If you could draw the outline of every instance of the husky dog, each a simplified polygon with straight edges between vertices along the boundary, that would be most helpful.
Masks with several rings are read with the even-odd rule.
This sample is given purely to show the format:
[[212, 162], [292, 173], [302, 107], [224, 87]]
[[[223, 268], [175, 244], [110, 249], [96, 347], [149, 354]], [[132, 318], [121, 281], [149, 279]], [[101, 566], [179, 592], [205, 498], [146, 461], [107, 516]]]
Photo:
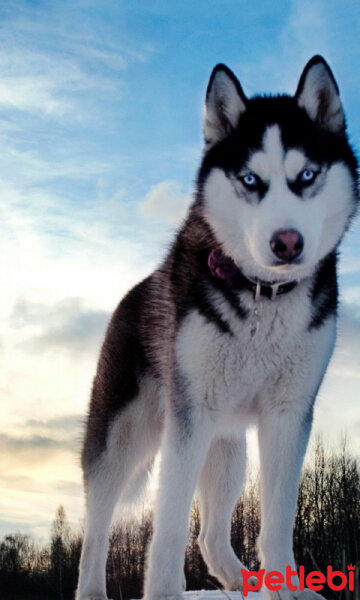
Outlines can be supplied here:
[[[287, 565], [295, 569], [292, 535], [299, 477], [311, 427], [314, 402], [335, 344], [337, 295], [336, 259], [338, 246], [357, 208], [357, 163], [347, 139], [345, 119], [335, 78], [323, 57], [314, 56], [304, 68], [294, 98], [287, 95], [247, 98], [234, 74], [221, 63], [214, 68], [207, 88], [204, 126], [205, 149], [197, 180], [195, 198], [187, 217], [161, 267], [126, 294], [113, 315], [104, 342], [93, 387], [82, 458], [87, 498], [86, 528], [76, 600], [106, 600], [105, 568], [108, 546], [108, 532], [116, 502], [127, 495], [147, 471], [160, 447], [162, 456], [159, 488], [144, 588], [145, 600], [181, 600], [189, 508], [196, 492], [201, 512], [200, 549], [210, 572], [227, 589], [242, 589], [242, 564], [230, 545], [230, 518], [241, 489], [245, 468], [245, 431], [250, 424], [257, 424], [261, 467], [261, 531], [258, 542], [262, 569], [284, 573]], [[320, 596], [310, 590], [290, 592], [283, 584], [281, 599]], [[270, 599], [279, 593], [266, 591]]]

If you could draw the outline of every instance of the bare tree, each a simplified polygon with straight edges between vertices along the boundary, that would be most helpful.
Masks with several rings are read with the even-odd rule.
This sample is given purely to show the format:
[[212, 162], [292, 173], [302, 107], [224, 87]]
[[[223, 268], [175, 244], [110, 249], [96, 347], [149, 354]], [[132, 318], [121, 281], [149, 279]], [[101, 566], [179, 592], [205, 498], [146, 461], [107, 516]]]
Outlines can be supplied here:
[[[347, 564], [357, 565], [357, 587], [355, 592], [344, 591], [336, 594], [330, 589], [323, 590], [324, 595], [330, 599], [343, 600], [360, 600], [359, 591], [360, 551], [360, 478], [359, 461], [350, 454], [347, 441], [344, 437], [337, 451], [328, 451], [319, 437], [315, 444], [311, 460], [304, 469], [299, 489], [294, 536], [294, 548], [297, 564], [305, 566], [305, 571], [320, 570], [325, 573], [328, 564], [337, 570], [347, 572]], [[19, 533], [5, 536], [0, 542], [0, 600], [54, 600], [73, 600], [82, 540], [82, 534], [70, 530], [64, 508], [59, 506], [53, 523], [50, 543], [44, 546], [32, 540], [30, 536]], [[152, 534], [152, 516], [150, 512], [143, 511], [139, 520], [115, 526], [111, 533], [107, 575], [109, 596], [117, 600], [127, 600], [141, 597], [147, 547]], [[257, 569], [259, 565], [256, 550], [256, 543], [260, 526], [259, 487], [257, 476], [251, 475], [244, 491], [233, 513], [231, 533], [233, 547], [240, 559], [251, 569]], [[211, 586], [207, 569], [201, 556], [197, 541], [200, 529], [201, 517], [198, 507], [194, 503], [189, 522], [189, 543], [186, 551], [185, 570], [188, 588], [205, 588]]]

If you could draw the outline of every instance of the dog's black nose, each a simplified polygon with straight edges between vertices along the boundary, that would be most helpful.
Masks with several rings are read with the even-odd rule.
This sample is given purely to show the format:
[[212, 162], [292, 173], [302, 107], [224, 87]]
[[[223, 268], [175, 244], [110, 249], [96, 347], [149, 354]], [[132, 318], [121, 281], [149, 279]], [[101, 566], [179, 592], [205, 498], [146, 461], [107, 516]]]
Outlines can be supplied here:
[[279, 230], [274, 233], [270, 241], [270, 246], [274, 254], [280, 259], [285, 262], [290, 262], [299, 257], [303, 250], [304, 246], [304, 239], [299, 231], [292, 229], [287, 230]]

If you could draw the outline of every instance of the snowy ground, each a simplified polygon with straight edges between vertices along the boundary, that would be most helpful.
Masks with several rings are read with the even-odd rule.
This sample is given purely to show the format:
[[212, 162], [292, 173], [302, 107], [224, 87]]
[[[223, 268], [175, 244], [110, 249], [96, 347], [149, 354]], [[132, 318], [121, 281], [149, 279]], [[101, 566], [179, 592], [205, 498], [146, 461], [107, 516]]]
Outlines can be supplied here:
[[[232, 592], [234, 591], [212, 590], [200, 590], [196, 591], [188, 591], [183, 593], [185, 600], [245, 600], [243, 595], [240, 591]], [[247, 596], [247, 600], [265, 600], [265, 594], [262, 592], [249, 592]]]
[[249, 592], [245, 599], [243, 595], [240, 591], [209, 590], [198, 590], [194, 591], [189, 591], [183, 592], [184, 600], [263, 600], [267, 599], [264, 593], [260, 591], [258, 592]]

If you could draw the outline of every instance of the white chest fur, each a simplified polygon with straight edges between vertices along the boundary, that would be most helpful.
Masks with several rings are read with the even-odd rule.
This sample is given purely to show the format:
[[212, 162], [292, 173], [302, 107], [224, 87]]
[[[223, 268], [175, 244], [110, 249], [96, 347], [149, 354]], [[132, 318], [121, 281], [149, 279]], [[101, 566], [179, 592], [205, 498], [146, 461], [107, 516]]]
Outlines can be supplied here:
[[211, 410], [223, 414], [233, 415], [237, 413], [252, 420], [258, 409], [265, 391], [277, 386], [297, 373], [302, 377], [309, 359], [309, 342], [315, 336], [307, 331], [310, 320], [310, 299], [303, 286], [299, 286], [295, 291], [272, 302], [265, 297], [255, 304], [249, 293], [242, 300], [242, 304], [249, 312], [246, 319], [241, 320], [220, 294], [212, 299], [217, 309], [230, 325], [233, 335], [221, 332], [214, 324], [208, 321], [196, 310], [190, 312], [181, 325], [176, 342], [176, 355], [179, 368], [190, 384], [193, 402], [204, 404]]

